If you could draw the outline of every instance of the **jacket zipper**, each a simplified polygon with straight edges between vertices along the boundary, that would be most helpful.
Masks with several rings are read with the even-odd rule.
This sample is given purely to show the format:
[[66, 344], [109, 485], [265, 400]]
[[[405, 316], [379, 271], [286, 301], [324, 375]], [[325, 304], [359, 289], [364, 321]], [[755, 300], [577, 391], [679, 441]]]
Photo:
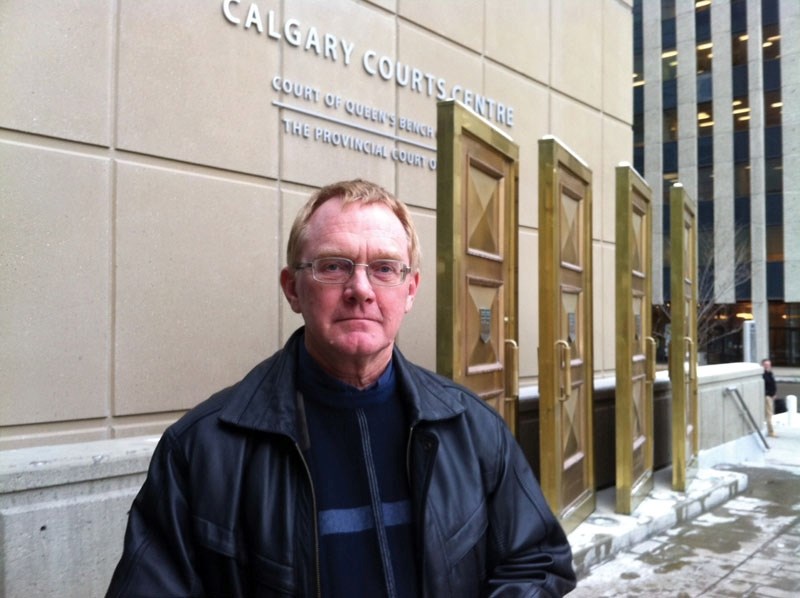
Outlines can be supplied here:
[[[415, 541], [419, 542], [417, 549], [420, 554], [418, 561], [419, 566], [418, 575], [419, 577], [418, 582], [423, 595], [426, 594], [424, 565], [425, 557], [425, 545], [422, 531], [424, 528], [424, 513], [425, 509], [424, 505], [426, 497], [422, 496], [418, 505], [414, 502], [412, 507], [418, 515], [418, 521], [415, 522]], [[406, 456], [406, 467], [409, 490], [413, 490], [411, 471], [411, 454], [413, 437], [417, 423], [410, 425]]]
[[411, 424], [409, 431], [406, 454], [406, 463], [407, 483], [411, 489], [411, 473], [410, 469], [411, 465], [411, 451], [412, 441], [414, 430], [417, 424]]
[[315, 567], [316, 585], [316, 594], [318, 598], [322, 598], [321, 585], [319, 545], [319, 539], [317, 515], [317, 508], [315, 491], [309, 465], [298, 443], [295, 441], [295, 446], [302, 462], [305, 468], [311, 492], [313, 513], [312, 514], [314, 534]]

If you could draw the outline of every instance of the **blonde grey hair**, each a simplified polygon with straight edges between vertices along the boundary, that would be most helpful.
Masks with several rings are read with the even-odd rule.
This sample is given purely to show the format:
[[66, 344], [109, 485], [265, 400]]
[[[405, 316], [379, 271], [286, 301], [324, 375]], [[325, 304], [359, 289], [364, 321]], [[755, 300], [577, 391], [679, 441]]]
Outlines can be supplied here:
[[405, 230], [409, 246], [410, 266], [414, 272], [419, 268], [421, 253], [418, 236], [408, 207], [390, 192], [377, 184], [359, 179], [338, 182], [326, 186], [316, 191], [298, 213], [291, 229], [287, 245], [287, 265], [291, 268], [295, 268], [300, 260], [300, 251], [306, 240], [306, 235], [309, 221], [314, 212], [324, 203], [330, 199], [341, 198], [343, 206], [353, 203], [360, 203], [364, 204], [379, 203], [387, 206], [397, 217]]

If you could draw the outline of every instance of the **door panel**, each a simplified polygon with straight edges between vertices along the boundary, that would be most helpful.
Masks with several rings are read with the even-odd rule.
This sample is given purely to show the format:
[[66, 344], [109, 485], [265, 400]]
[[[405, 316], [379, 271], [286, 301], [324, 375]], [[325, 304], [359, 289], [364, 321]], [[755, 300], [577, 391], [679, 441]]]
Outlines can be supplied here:
[[616, 168], [616, 395], [615, 408], [616, 432], [616, 511], [629, 515], [653, 488], [653, 389], [655, 369], [655, 342], [651, 335], [652, 274], [651, 255], [652, 222], [651, 217], [651, 191], [642, 178], [627, 164]]
[[540, 312], [539, 319], [541, 485], [550, 505], [568, 531], [574, 528], [595, 509], [593, 458], [592, 416], [593, 367], [592, 350], [591, 171], [581, 160], [553, 138], [546, 138], [539, 141], [539, 240], [540, 244], [539, 285]]
[[512, 430], [516, 431], [518, 395], [516, 347], [518, 335], [517, 314], [517, 215], [518, 147], [490, 124], [456, 101], [439, 102], [437, 139], [438, 151], [437, 180], [437, 371], [470, 388], [499, 412]]
[[694, 205], [681, 185], [677, 184], [671, 188], [670, 203], [671, 283], [670, 287], [671, 305], [671, 335], [669, 349], [669, 368], [673, 400], [672, 419], [673, 489], [677, 491], [685, 491], [689, 481], [696, 475], [698, 451], [697, 360], [696, 344], [697, 334], [697, 246], [696, 213]]

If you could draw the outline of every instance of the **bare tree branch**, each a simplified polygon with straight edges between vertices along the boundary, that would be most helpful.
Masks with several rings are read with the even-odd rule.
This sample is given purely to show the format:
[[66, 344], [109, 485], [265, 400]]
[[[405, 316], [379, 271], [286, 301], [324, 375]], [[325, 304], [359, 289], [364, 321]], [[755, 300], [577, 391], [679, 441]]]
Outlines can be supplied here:
[[[715, 281], [714, 244], [716, 234], [718, 243], [725, 240], [718, 237], [725, 232], [707, 230], [698, 234], [698, 268], [696, 280], [698, 297], [697, 312], [697, 337], [698, 351], [706, 352], [711, 344], [732, 335], [741, 334], [742, 322], [731, 313], [730, 304], [719, 303], [715, 302], [716, 296], [735, 296], [736, 287], [751, 279], [751, 262], [749, 232], [747, 227], [739, 226], [726, 234], [733, 235], [733, 254], [731, 258], [733, 262], [733, 276]], [[671, 317], [670, 310], [671, 304], [654, 305], [654, 335], [663, 347], [667, 346]], [[669, 248], [665, 246], [665, 254], [668, 255]]]

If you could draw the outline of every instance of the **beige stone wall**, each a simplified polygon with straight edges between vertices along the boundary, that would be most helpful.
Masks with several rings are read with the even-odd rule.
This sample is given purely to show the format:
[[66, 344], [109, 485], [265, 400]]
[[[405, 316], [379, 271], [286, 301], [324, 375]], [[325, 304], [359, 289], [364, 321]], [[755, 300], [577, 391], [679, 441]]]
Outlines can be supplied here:
[[[522, 385], [537, 383], [537, 139], [553, 133], [593, 168], [595, 285], [595, 361], [598, 376], [613, 371], [614, 165], [631, 157], [631, 2], [624, 0], [374, 0], [263, 0], [225, 3], [221, 0], [96, 0], [78, 3], [54, 0], [44, 9], [30, 2], [0, 2], [0, 332], [0, 449], [158, 433], [182, 411], [238, 378], [281, 345], [300, 321], [285, 305], [277, 282], [288, 228], [296, 210], [314, 187], [343, 178], [365, 176], [393, 189], [412, 206], [424, 244], [422, 293], [401, 333], [400, 343], [412, 360], [435, 367], [435, 203], [434, 138], [347, 113], [357, 105], [435, 128], [436, 95], [400, 85], [366, 69], [404, 64], [443, 81], [449, 95], [455, 85], [512, 107], [514, 124], [492, 121], [520, 145], [520, 307]], [[317, 131], [351, 136], [386, 151], [384, 158], [315, 139]], [[274, 90], [275, 77], [302, 85], [301, 98]], [[393, 149], [419, 156], [422, 166], [408, 165], [391, 157]], [[361, 59], [373, 51], [365, 69]]]

